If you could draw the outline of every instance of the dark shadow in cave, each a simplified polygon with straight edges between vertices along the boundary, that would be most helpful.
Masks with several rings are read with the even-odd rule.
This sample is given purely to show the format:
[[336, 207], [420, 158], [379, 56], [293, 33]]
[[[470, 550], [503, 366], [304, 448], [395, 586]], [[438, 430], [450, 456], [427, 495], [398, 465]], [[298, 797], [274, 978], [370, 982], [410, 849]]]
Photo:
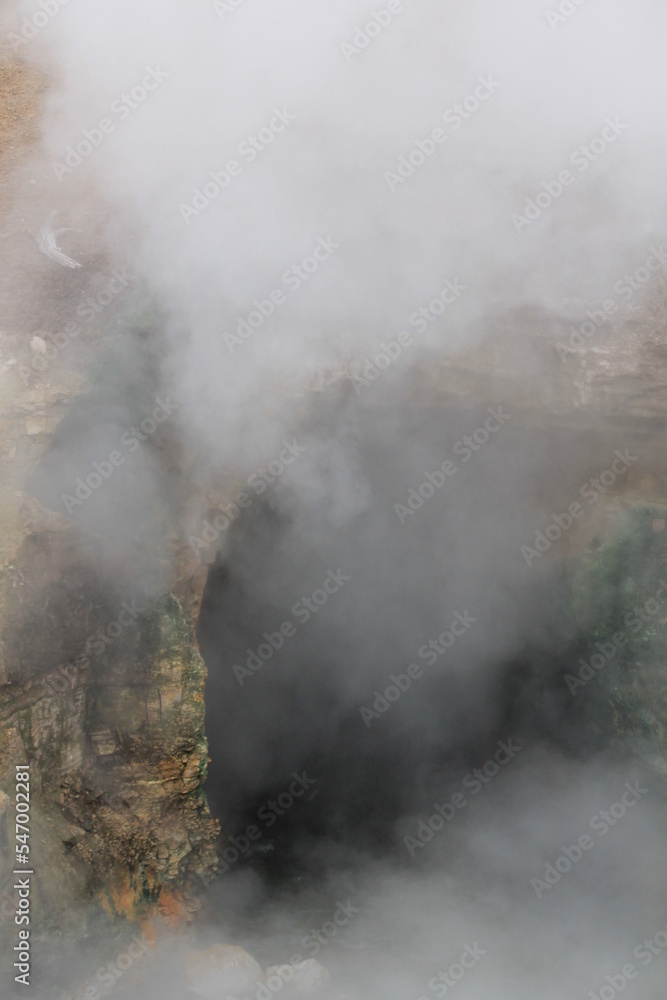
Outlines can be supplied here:
[[[585, 478], [600, 441], [579, 432], [539, 430], [511, 419], [467, 459], [457, 444], [485, 423], [489, 411], [402, 406], [368, 410], [354, 396], [332, 393], [321, 403], [307, 435], [307, 452], [271, 493], [257, 498], [233, 527], [227, 555], [211, 569], [201, 611], [198, 640], [209, 669], [206, 724], [212, 762], [206, 789], [213, 811], [248, 855], [285, 858], [296, 845], [328, 838], [364, 849], [391, 850], [399, 817], [425, 807], [493, 754], [498, 740], [510, 738], [554, 744], [567, 754], [587, 754], [599, 748], [604, 736], [587, 723], [587, 699], [572, 699], [562, 677], [584, 647], [569, 605], [567, 580], [557, 563], [527, 567], [519, 552], [544, 517], [539, 497], [547, 493], [554, 509], [565, 509]], [[456, 472], [402, 523], [395, 508], [448, 458], [456, 463]], [[425, 646], [458, 616], [475, 618], [463, 635], [431, 664]], [[393, 704], [376, 700], [413, 662], [423, 669]], [[339, 573], [348, 578], [306, 617], [303, 602]], [[294, 776], [305, 773], [313, 783], [297, 794]], [[388, 708], [364, 719], [359, 709], [376, 704]], [[293, 628], [284, 640], [280, 628], [288, 621]], [[251, 826], [259, 832], [256, 840], [246, 836]]]

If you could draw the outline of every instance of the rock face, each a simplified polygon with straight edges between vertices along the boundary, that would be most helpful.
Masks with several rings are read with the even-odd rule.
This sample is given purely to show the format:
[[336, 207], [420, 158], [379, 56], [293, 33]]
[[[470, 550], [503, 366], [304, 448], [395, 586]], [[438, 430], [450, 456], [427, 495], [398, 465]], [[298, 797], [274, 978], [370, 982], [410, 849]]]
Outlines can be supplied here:
[[[83, 267], [71, 272], [40, 252], [34, 237], [56, 210], [72, 224], [80, 209], [68, 204], [31, 144], [38, 137], [39, 99], [48, 82], [23, 64], [9, 61], [1, 66], [0, 130], [13, 154], [0, 160], [0, 301], [4, 325], [0, 332], [0, 737], [0, 913], [4, 921], [7, 877], [12, 869], [10, 826], [13, 810], [15, 764], [31, 764], [31, 858], [39, 878], [37, 889], [41, 929], [80, 930], [97, 909], [139, 920], [160, 908], [176, 919], [189, 919], [197, 886], [216, 872], [218, 825], [211, 817], [202, 789], [207, 766], [207, 745], [203, 729], [205, 669], [194, 639], [194, 621], [206, 572], [177, 545], [169, 514], [135, 498], [122, 515], [135, 527], [134, 538], [112, 536], [101, 523], [68, 516], [58, 499], [31, 487], [30, 480], [57, 449], [59, 429], [74, 414], [87, 425], [100, 393], [100, 367], [116, 363], [105, 351], [108, 342], [141, 343], [151, 322], [131, 325], [144, 307], [127, 285], [103, 310], [88, 310], [84, 319], [76, 308], [87, 295], [106, 302], [115, 263], [96, 241], [96, 223], [80, 227], [86, 242], [74, 251]], [[75, 196], [83, 212], [96, 211], [101, 202], [82, 181]], [[128, 487], [122, 482], [108, 503], [116, 504]], [[135, 467], [127, 479], [142, 475]], [[155, 581], [142, 589], [137, 581]]]
[[[664, 667], [667, 648], [667, 507], [639, 504], [621, 513], [604, 537], [571, 562], [569, 568], [572, 607], [591, 651], [587, 659], [576, 665], [567, 682], [573, 696], [584, 699], [600, 685], [606, 697], [592, 701], [598, 713], [600, 704], [609, 706], [614, 731], [625, 740], [663, 776], [667, 778], [667, 687]], [[593, 716], [592, 724], [604, 725], [604, 721]]]
[[259, 993], [259, 989], [263, 990], [262, 995], [270, 996], [283, 992], [286, 997], [314, 997], [331, 984], [331, 977], [327, 969], [314, 959], [303, 960], [297, 963], [268, 967], [263, 975], [260, 966], [243, 948], [226, 944], [219, 944], [192, 954], [187, 958], [187, 979], [189, 990], [206, 1000], [231, 1000]]
[[0, 773], [6, 794], [12, 796], [11, 779], [16, 763], [31, 763], [34, 821], [49, 832], [46, 857], [37, 842], [34, 863], [41, 872], [41, 886], [54, 917], [60, 914], [60, 887], [50, 874], [62, 864], [78, 873], [76, 882], [82, 895], [96, 898], [111, 912], [137, 918], [159, 904], [163, 893], [195, 876], [209, 877], [216, 867], [217, 824], [211, 818], [201, 788], [207, 769], [207, 746], [203, 730], [205, 667], [193, 641], [192, 629], [178, 600], [169, 593], [149, 602], [131, 597], [130, 581], [115, 580], [115, 590], [102, 582], [94, 564], [105, 557], [104, 544], [33, 505], [25, 504], [26, 538], [0, 576], [0, 606], [3, 619], [4, 683], [0, 688]]
[[[203, 729], [205, 669], [193, 636], [207, 572], [221, 541], [197, 553], [187, 542], [193, 523], [200, 524], [222, 497], [197, 491], [167, 427], [149, 443], [164, 475], [166, 501], [152, 506], [131, 497], [122, 519], [133, 525], [133, 536], [113, 536], [88, 521], [58, 511], [58, 497], [49, 497], [32, 478], [56, 454], [63, 420], [82, 409], [86, 423], [92, 386], [73, 364], [74, 354], [54, 362], [45, 375], [31, 363], [30, 338], [15, 345], [19, 363], [0, 372], [11, 449], [3, 455], [5, 491], [0, 498], [0, 520], [4, 529], [0, 547], [0, 791], [11, 798], [13, 766], [30, 761], [33, 775], [33, 818], [41, 840], [34, 862], [48, 872], [41, 880], [45, 911], [56, 922], [75, 919], [77, 901], [93, 899], [111, 913], [139, 920], [185, 891], [185, 899], [216, 872], [218, 827], [210, 815], [202, 789], [207, 767], [207, 745]], [[577, 382], [556, 359], [548, 392], [503, 373], [498, 344], [490, 344], [487, 352], [471, 352], [467, 358], [446, 359], [415, 377], [414, 398], [427, 405], [466, 405], [469, 400], [506, 400], [521, 421], [588, 426], [617, 419], [650, 444], [654, 460], [642, 462], [646, 481], [632, 480], [630, 501], [667, 502], [660, 476], [663, 443], [655, 428], [662, 415], [661, 368], [654, 365], [656, 389], [641, 413], [635, 400], [629, 357], [621, 351], [611, 367], [598, 367], [595, 375], [605, 391], [577, 397]], [[305, 391], [312, 401], [330, 383], [350, 376], [344, 371]], [[622, 396], [627, 391], [627, 407], [609, 402]], [[594, 531], [605, 533], [605, 523], [596, 522]], [[153, 581], [141, 591], [137, 581]]]

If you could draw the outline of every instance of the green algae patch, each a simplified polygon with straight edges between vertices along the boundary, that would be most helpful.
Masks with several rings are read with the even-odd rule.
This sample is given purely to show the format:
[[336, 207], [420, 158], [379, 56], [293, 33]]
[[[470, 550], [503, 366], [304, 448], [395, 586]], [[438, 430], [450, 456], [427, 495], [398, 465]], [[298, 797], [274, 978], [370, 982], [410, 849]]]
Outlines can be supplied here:
[[575, 617], [585, 637], [588, 653], [580, 660], [577, 675], [569, 684], [574, 695], [585, 686], [596, 684], [610, 707], [614, 734], [628, 741], [667, 777], [667, 509], [651, 506], [629, 508], [612, 524], [605, 538], [595, 540], [581, 558], [571, 567], [570, 578], [571, 601]]

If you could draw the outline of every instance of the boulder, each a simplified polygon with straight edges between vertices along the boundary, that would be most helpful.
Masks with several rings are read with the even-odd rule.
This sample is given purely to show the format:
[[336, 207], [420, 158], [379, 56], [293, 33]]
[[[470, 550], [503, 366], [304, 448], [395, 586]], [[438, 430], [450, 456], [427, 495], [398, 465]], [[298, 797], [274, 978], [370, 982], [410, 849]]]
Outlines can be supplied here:
[[311, 996], [330, 984], [331, 978], [327, 969], [314, 959], [308, 959], [298, 963], [286, 965], [268, 967], [264, 979], [269, 989], [276, 993], [277, 981], [272, 984], [272, 980], [279, 980], [285, 986], [289, 987], [290, 992], [302, 996]]
[[188, 989], [207, 1000], [223, 1000], [227, 997], [244, 996], [255, 990], [262, 973], [260, 966], [242, 947], [225, 944], [219, 944], [188, 956], [186, 964]]

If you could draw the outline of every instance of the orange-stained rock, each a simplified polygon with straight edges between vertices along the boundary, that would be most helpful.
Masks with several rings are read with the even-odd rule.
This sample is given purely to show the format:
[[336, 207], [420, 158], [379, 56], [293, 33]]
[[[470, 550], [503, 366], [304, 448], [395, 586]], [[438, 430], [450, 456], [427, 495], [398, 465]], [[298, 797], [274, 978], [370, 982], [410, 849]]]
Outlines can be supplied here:
[[157, 940], [157, 932], [154, 919], [150, 919], [148, 920], [140, 921], [139, 926], [144, 938], [151, 948], [155, 947]]
[[164, 889], [161, 896], [159, 910], [161, 920], [168, 926], [176, 928], [184, 925], [194, 919], [194, 914], [199, 907], [198, 903], [186, 899], [183, 893], [179, 890]]

